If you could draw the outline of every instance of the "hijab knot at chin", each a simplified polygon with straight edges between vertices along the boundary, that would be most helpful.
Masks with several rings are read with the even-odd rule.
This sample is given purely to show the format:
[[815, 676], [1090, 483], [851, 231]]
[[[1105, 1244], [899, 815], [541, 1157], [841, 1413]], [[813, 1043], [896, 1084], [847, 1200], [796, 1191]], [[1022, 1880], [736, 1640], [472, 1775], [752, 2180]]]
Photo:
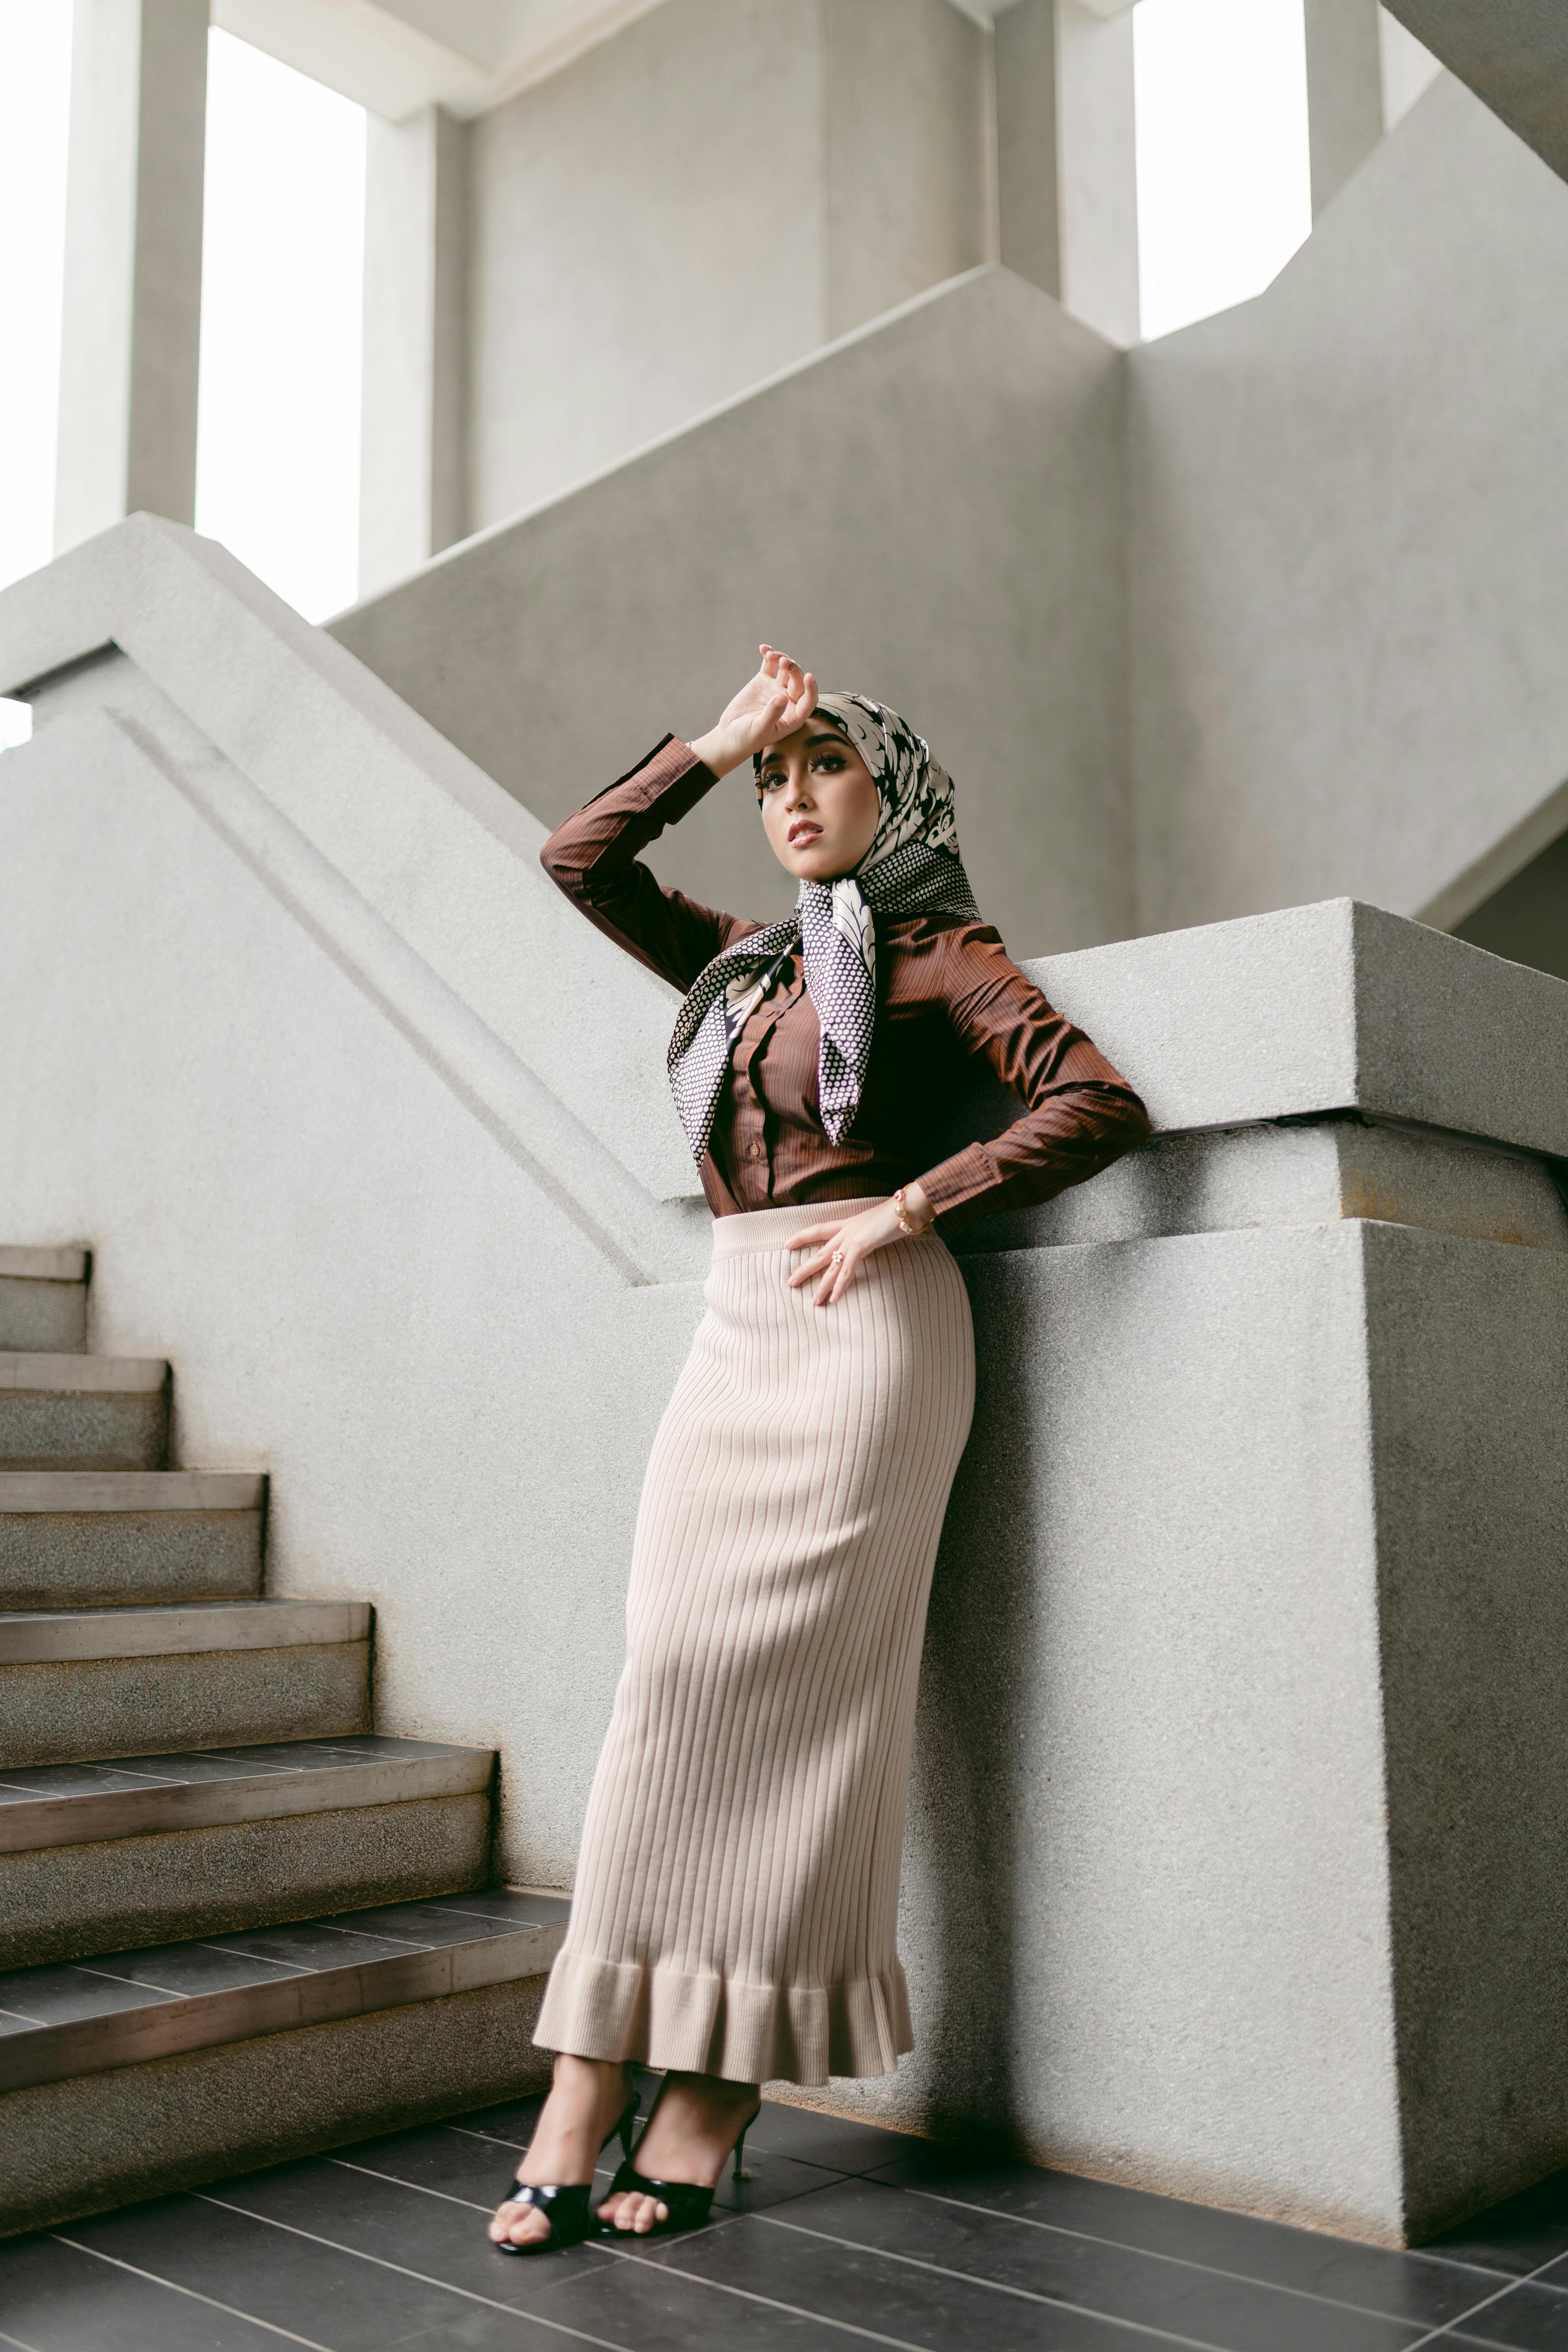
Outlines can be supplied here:
[[[872, 842], [853, 874], [830, 882], [801, 880], [795, 910], [786, 919], [748, 935], [705, 966], [680, 1007], [668, 1054], [668, 1074], [679, 1114], [696, 1160], [705, 1158], [735, 1038], [771, 982], [774, 967], [799, 943], [806, 986], [819, 1021], [818, 1089], [823, 1129], [835, 1145], [847, 1133], [858, 1110], [875, 1031], [877, 915], [939, 914], [973, 922], [982, 919], [959, 855], [952, 780], [925, 743], [896, 712], [859, 694], [821, 695], [815, 714], [837, 729], [859, 754], [876, 783], [880, 812]], [[753, 762], [760, 785], [761, 754]]]

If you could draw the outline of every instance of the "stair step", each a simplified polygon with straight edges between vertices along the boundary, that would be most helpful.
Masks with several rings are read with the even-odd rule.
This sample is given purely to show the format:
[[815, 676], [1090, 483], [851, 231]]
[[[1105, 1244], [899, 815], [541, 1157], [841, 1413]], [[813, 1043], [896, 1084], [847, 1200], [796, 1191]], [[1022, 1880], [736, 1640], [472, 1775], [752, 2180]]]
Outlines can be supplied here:
[[529, 2041], [545, 1973], [562, 1940], [568, 1906], [564, 1900], [503, 1889], [334, 1915], [301, 1924], [102, 1956], [89, 1965], [0, 1973], [0, 2232], [33, 2228], [361, 2137], [372, 2132], [511, 2097], [543, 2083], [548, 2062]]
[[283, 1599], [0, 1613], [0, 1769], [253, 1744], [292, 1738], [318, 1739], [368, 1730], [370, 1609], [367, 1603]]
[[266, 1478], [251, 1472], [0, 1471], [0, 1611], [251, 1598], [259, 1594]]
[[100, 1357], [65, 1352], [0, 1350], [0, 1470], [154, 1470], [162, 1467], [166, 1455], [169, 1368], [164, 1360]]
[[342, 1739], [16, 1769], [0, 1774], [0, 1968], [70, 1959], [124, 1945], [202, 1937], [340, 1909], [446, 1893], [482, 1885], [489, 1862], [493, 1751], [360, 1734]]
[[502, 1889], [357, 1910], [302, 1922], [101, 1956], [90, 1964], [0, 1972], [0, 2092], [61, 2080], [384, 2008], [462, 1991], [546, 1970], [563, 1939], [569, 1904], [558, 1898]]
[[84, 1249], [0, 1246], [0, 1349], [63, 1351], [85, 1349], [88, 1255]]

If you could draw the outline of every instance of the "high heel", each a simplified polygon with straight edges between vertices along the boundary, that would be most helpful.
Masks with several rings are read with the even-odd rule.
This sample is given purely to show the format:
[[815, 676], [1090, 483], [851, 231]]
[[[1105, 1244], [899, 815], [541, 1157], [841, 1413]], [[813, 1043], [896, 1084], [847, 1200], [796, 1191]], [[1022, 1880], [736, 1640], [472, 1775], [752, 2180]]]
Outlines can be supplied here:
[[[527, 2183], [515, 2178], [503, 2202], [513, 2202], [542, 2211], [550, 2224], [549, 2235], [521, 2244], [509, 2240], [490, 2241], [497, 2252], [510, 2256], [532, 2255], [577, 2244], [594, 2233], [597, 2223], [589, 2207], [595, 2183], [549, 2185]], [[627, 2106], [601, 2144], [601, 2150], [618, 2136], [625, 2158], [629, 2162], [631, 2152], [631, 2133], [637, 2115], [638, 2097], [635, 2091]]]
[[[605, 2201], [626, 2193], [641, 2194], [667, 2206], [667, 2218], [645, 2231], [626, 2231], [608, 2221], [600, 2221], [599, 2235], [610, 2238], [642, 2238], [674, 2233], [702, 2226], [709, 2219], [717, 2187], [651, 2179], [637, 2170], [630, 2150], [617, 2170]], [[743, 2166], [744, 2139], [761, 2112], [761, 2099], [742, 2125], [733, 2151], [731, 2178], [737, 2184], [750, 2177]], [[638, 2141], [639, 2149], [651, 2126], [664, 2088], [662, 2084]]]

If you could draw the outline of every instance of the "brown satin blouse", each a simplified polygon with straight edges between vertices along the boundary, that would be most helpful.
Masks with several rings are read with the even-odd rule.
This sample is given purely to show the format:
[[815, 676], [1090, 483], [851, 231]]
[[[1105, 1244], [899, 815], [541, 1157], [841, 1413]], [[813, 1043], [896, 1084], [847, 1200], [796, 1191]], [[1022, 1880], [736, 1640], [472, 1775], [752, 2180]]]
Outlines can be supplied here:
[[[715, 1216], [888, 1192], [918, 1178], [947, 1234], [992, 1211], [1037, 1203], [1098, 1173], [1149, 1133], [1142, 1102], [1084, 1034], [1063, 1019], [1008, 957], [993, 928], [944, 916], [877, 919], [877, 1017], [868, 1066], [852, 1129], [835, 1146], [821, 1125], [817, 1096], [818, 1024], [796, 952], [738, 1035], [700, 1179]], [[601, 930], [684, 993], [715, 954], [764, 925], [703, 906], [661, 886], [636, 853], [689, 812], [717, 781], [683, 741], [668, 737], [643, 762], [558, 827], [541, 851], [545, 871]], [[955, 1095], [963, 1090], [975, 1055], [1027, 1107], [1004, 1132], [930, 1162]]]

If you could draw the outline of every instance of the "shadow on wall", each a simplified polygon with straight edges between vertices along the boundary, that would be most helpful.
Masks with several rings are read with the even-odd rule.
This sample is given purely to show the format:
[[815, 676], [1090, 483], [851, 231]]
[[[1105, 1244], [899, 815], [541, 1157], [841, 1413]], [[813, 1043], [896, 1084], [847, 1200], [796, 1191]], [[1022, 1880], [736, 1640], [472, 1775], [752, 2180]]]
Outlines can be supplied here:
[[1568, 981], [1568, 835], [1565, 832], [1455, 928], [1455, 935], [1494, 954]]
[[1028, 1618], [1040, 1608], [1037, 1477], [1032, 1418], [1009, 1408], [1027, 1381], [1025, 1356], [1037, 1339], [1028, 1318], [998, 1311], [1001, 1271], [983, 1261], [964, 1266], [975, 1315], [977, 1389], [973, 1433], [958, 1473], [935, 1572], [920, 1690], [907, 1859], [918, 1879], [934, 1976], [922, 1986], [921, 2043], [912, 2063], [929, 2074], [922, 2087], [929, 2128], [973, 2141], [977, 2115], [988, 2118], [986, 2138], [1014, 2145], [1027, 2136], [1016, 2097], [1016, 2007], [1022, 1992], [1018, 1937], [1017, 1729], [1027, 1706]]

